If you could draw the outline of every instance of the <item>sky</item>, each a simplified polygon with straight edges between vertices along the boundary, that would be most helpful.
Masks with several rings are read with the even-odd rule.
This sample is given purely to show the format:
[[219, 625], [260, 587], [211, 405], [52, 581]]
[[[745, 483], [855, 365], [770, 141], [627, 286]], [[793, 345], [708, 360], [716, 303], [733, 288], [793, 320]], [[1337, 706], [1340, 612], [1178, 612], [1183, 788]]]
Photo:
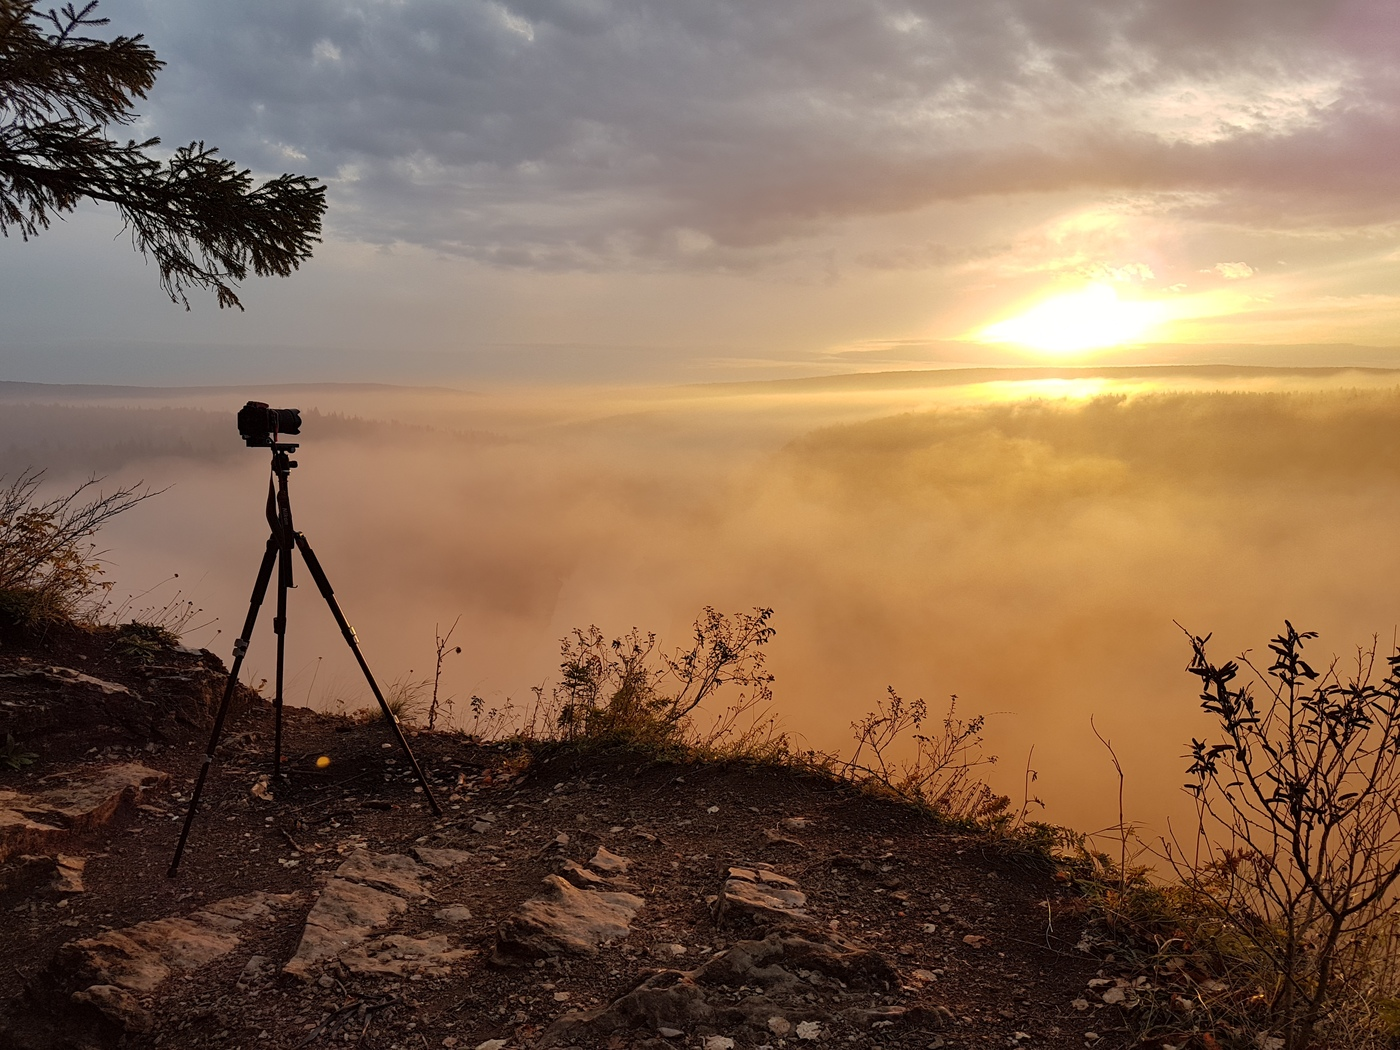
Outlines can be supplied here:
[[211, 143], [261, 177], [291, 171], [325, 180], [329, 202], [324, 244], [296, 276], [248, 282], [243, 314], [197, 298], [190, 312], [168, 303], [108, 209], [86, 208], [31, 243], [0, 243], [0, 379], [53, 382], [224, 382], [290, 380], [655, 382], [758, 378], [970, 363], [1200, 361], [1397, 363], [1400, 73], [1392, 56], [1400, 9], [1381, 0], [936, 0], [775, 0], [763, 3], [608, 0], [239, 0], [102, 0], [112, 33], [141, 33], [167, 64], [130, 134]]

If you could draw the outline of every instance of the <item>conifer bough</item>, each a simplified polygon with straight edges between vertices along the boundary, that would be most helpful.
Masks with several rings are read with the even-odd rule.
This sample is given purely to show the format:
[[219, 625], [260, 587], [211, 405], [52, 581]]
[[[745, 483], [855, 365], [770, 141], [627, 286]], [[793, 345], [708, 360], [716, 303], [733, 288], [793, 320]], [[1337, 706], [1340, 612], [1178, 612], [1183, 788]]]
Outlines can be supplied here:
[[49, 226], [54, 215], [73, 211], [83, 198], [115, 205], [138, 251], [157, 262], [162, 287], [174, 302], [189, 306], [186, 290], [197, 287], [215, 291], [220, 307], [242, 307], [233, 286], [249, 274], [287, 276], [309, 257], [320, 235], [326, 188], [309, 177], [285, 174], [256, 186], [250, 174], [199, 141], [179, 148], [164, 162], [148, 154], [160, 139], [120, 143], [108, 137], [106, 127], [132, 123], [134, 100], [146, 96], [163, 64], [139, 36], [99, 40], [82, 35], [86, 28], [105, 25], [109, 20], [92, 16], [97, 1], [39, 14], [34, 0], [0, 0], [0, 233], [18, 232], [25, 241]]

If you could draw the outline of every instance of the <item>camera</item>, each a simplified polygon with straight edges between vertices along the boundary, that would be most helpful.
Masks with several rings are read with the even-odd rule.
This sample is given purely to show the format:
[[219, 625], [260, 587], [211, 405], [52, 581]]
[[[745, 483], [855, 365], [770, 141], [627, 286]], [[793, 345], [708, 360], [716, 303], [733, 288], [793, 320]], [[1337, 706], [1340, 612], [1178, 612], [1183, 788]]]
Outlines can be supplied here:
[[271, 408], [266, 403], [249, 401], [237, 413], [238, 431], [248, 447], [271, 447], [282, 435], [299, 435], [301, 421], [300, 410], [289, 408]]

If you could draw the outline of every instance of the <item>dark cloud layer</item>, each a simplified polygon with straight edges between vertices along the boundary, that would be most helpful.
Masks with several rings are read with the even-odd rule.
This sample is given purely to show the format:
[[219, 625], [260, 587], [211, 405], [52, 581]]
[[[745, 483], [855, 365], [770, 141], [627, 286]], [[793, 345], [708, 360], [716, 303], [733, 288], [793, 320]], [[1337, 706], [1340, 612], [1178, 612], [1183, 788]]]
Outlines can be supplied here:
[[1391, 219], [1398, 146], [1396, 77], [1384, 48], [1398, 17], [1378, 0], [1184, 2], [789, 0], [767, 3], [600, 0], [310, 0], [306, 3], [107, 0], [119, 30], [143, 30], [170, 64], [148, 108], [151, 128], [169, 141], [206, 138], [259, 169], [308, 171], [332, 181], [333, 226], [338, 235], [380, 243], [409, 242], [504, 265], [536, 268], [755, 265], [790, 243], [856, 217], [907, 212], [939, 200], [1079, 187], [1204, 191], [1226, 202], [1262, 191], [1284, 198], [1292, 215], [1347, 213], [1366, 223]]

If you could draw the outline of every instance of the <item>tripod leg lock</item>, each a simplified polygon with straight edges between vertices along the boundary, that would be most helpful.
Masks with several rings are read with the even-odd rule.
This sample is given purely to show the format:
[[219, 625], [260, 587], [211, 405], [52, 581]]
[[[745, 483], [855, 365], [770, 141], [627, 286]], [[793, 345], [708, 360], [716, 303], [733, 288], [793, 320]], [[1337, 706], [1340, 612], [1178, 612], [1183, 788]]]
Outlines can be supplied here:
[[233, 655], [237, 658], [243, 657], [246, 653], [249, 647], [249, 641], [241, 637], [234, 641], [233, 650]]

